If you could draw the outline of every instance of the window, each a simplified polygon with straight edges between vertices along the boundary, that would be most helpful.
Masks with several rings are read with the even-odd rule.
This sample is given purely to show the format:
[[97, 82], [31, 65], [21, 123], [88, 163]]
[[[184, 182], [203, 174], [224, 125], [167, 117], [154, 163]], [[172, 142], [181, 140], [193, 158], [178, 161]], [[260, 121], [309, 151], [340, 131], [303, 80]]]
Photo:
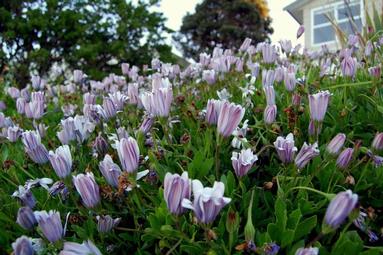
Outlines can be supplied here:
[[353, 26], [350, 17], [352, 17], [358, 30], [361, 31], [362, 27], [362, 7], [361, 0], [352, 1], [346, 6], [343, 1], [324, 7], [326, 8], [321, 7], [313, 10], [312, 13], [312, 19], [313, 23], [312, 30], [312, 45], [318, 45], [330, 42], [334, 42], [336, 38], [335, 32], [329, 19], [334, 20], [339, 26], [346, 34], [350, 34], [354, 33]]

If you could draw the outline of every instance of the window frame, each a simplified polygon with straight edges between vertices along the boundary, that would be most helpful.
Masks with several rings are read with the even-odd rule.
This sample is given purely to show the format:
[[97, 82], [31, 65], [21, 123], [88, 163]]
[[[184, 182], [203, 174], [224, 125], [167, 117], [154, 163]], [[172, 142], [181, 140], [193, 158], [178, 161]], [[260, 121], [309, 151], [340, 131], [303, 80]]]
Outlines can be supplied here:
[[[314, 32], [316, 28], [318, 28], [325, 27], [330, 25], [332, 27], [331, 22], [321, 23], [323, 24], [314, 25], [314, 22], [315, 14], [325, 13], [329, 10], [333, 11], [335, 20], [338, 24], [345, 21], [348, 21], [348, 18], [339, 19], [338, 14], [338, 10], [343, 7], [345, 6], [344, 2], [345, 1], [341, 0], [340, 1], [311, 9], [311, 29], [310, 27], [311, 35], [311, 46], [316, 47], [321, 46], [325, 44], [331, 44], [336, 43], [339, 41], [338, 40], [335, 33], [335, 39], [331, 41], [328, 41], [319, 43], [315, 43], [314, 38]], [[364, 7], [363, 0], [359, 0], [355, 1], [351, 1], [350, 6], [358, 5], [359, 3], [360, 7], [360, 14], [359, 16], [355, 16], [355, 18], [360, 18], [362, 26], [363, 28], [364, 24]]]

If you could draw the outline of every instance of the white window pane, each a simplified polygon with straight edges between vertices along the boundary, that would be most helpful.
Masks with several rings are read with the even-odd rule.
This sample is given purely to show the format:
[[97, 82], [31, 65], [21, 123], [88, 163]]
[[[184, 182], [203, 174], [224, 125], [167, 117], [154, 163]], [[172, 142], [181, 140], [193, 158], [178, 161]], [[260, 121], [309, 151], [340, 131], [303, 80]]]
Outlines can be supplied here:
[[357, 5], [351, 5], [348, 7], [344, 5], [340, 6], [342, 7], [338, 9], [338, 20], [347, 19], [351, 16], [350, 15], [353, 17], [358, 16], [360, 16], [360, 4], [355, 4]]
[[[338, 24], [342, 31], [348, 35], [350, 34], [354, 34], [355, 32], [351, 22], [347, 20], [347, 21], [340, 22], [339, 24]], [[361, 32], [362, 27], [362, 23], [361, 18], [357, 18], [353, 20], [359, 32]]]
[[333, 10], [327, 10], [329, 11], [322, 12], [318, 12], [314, 13], [314, 25], [318, 25], [322, 24], [329, 23], [329, 21], [328, 17], [333, 20], [334, 14]]
[[328, 42], [336, 40], [335, 39], [335, 34], [334, 30], [331, 25], [322, 27], [318, 28], [315, 28], [313, 32], [314, 32], [314, 43], [316, 44]]

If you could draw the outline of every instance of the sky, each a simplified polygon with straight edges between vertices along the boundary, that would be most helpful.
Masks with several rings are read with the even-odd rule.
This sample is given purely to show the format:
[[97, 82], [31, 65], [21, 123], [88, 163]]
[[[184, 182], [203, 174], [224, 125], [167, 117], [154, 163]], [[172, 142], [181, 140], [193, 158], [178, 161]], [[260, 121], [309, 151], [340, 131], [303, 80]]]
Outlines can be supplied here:
[[[270, 15], [272, 19], [272, 25], [274, 32], [271, 37], [272, 43], [277, 43], [281, 39], [291, 39], [294, 45], [298, 43], [303, 43], [303, 36], [298, 41], [296, 38], [296, 32], [299, 26], [299, 24], [285, 11], [283, 11], [283, 8], [295, 0], [267, 0], [270, 11]], [[182, 19], [188, 12], [193, 13], [196, 5], [203, 0], [162, 0], [160, 5], [158, 8], [159, 11], [164, 13], [164, 15], [167, 19], [166, 25], [170, 28], [176, 31], [179, 30], [182, 23]], [[174, 47], [172, 52], [179, 53]], [[167, 41], [171, 42], [170, 37]]]

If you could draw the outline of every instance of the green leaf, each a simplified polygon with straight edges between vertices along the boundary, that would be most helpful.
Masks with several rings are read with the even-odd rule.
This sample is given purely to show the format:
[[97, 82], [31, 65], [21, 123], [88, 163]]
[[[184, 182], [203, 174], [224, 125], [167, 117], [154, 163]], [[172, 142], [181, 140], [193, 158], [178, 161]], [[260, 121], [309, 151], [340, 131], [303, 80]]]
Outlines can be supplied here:
[[311, 231], [317, 224], [317, 217], [318, 216], [314, 215], [300, 222], [297, 227], [295, 233], [294, 240], [298, 240], [305, 236], [307, 236]]
[[354, 255], [358, 255], [362, 252], [363, 248], [363, 243], [358, 234], [356, 231], [351, 231], [345, 233], [341, 235], [335, 244], [331, 254], [341, 254]]

